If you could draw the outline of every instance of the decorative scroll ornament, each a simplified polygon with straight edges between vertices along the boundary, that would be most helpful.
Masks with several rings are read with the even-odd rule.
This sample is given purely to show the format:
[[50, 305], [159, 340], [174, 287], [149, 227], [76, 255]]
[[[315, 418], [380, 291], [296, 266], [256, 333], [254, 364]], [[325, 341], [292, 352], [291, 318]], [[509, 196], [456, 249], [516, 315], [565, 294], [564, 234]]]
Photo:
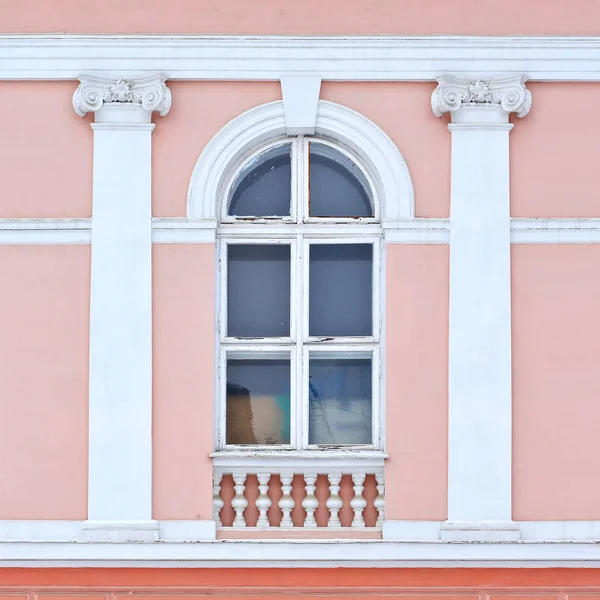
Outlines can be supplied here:
[[525, 86], [526, 77], [522, 75], [500, 78], [470, 79], [444, 75], [437, 78], [438, 84], [432, 95], [432, 108], [435, 115], [439, 117], [448, 112], [456, 111], [462, 107], [471, 106], [498, 106], [508, 113], [514, 112], [517, 116], [522, 118], [529, 112], [531, 105], [531, 94]]
[[168, 113], [171, 105], [171, 94], [169, 89], [165, 84], [168, 75], [161, 73], [151, 74], [128, 78], [112, 78], [96, 75], [90, 75], [84, 74], [79, 76], [80, 84], [73, 96], [73, 104], [75, 111], [80, 117], [89, 112], [95, 112], [105, 104], [118, 104], [122, 103], [138, 105], [151, 112], [156, 111], [163, 117]]

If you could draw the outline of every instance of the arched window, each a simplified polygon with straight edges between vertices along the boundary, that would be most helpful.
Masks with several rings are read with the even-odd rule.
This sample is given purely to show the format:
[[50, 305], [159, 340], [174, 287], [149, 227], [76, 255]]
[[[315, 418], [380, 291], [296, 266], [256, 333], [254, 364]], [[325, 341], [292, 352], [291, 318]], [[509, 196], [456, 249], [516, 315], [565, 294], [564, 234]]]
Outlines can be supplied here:
[[352, 152], [324, 138], [302, 136], [273, 140], [242, 160], [224, 187], [218, 231], [220, 281], [219, 339], [220, 343], [219, 383], [220, 389], [219, 448], [320, 449], [340, 446], [369, 449], [380, 448], [379, 399], [380, 359], [380, 260], [382, 236], [380, 210], [371, 176]]

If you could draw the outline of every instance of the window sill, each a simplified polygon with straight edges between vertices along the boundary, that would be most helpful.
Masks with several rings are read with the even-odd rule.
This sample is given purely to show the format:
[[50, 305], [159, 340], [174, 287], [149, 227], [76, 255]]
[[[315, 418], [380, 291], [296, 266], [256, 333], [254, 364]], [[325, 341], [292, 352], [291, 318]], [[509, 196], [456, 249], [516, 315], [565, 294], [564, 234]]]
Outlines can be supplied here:
[[321, 458], [336, 459], [364, 459], [384, 460], [390, 457], [388, 454], [377, 449], [360, 448], [362, 449], [337, 447], [331, 448], [300, 450], [277, 449], [277, 450], [254, 449], [242, 450], [237, 448], [233, 449], [227, 449], [213, 452], [208, 456], [217, 461], [240, 458], [264, 458], [291, 459], [304, 459], [308, 460]]

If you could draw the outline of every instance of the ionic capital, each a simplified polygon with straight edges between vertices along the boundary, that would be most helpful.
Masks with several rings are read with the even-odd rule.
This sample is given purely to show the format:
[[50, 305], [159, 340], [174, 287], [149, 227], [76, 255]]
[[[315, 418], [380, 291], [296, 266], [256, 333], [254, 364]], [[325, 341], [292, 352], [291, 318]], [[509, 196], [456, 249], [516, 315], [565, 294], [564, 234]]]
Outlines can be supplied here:
[[525, 85], [526, 77], [522, 75], [498, 78], [469, 78], [444, 75], [437, 78], [438, 84], [432, 95], [431, 103], [434, 114], [439, 117], [448, 112], [453, 113], [464, 107], [492, 107], [499, 108], [505, 111], [507, 115], [514, 112], [518, 117], [523, 117], [529, 112], [531, 105], [531, 94]]
[[166, 85], [167, 75], [163, 73], [154, 73], [140, 76], [122, 78], [108, 77], [92, 74], [83, 74], [79, 76], [80, 84], [73, 96], [73, 106], [78, 116], [83, 116], [89, 112], [96, 112], [105, 105], [117, 106], [121, 104], [140, 107], [150, 112], [157, 111], [161, 116], [165, 116], [169, 111], [171, 104], [171, 94], [169, 89]]

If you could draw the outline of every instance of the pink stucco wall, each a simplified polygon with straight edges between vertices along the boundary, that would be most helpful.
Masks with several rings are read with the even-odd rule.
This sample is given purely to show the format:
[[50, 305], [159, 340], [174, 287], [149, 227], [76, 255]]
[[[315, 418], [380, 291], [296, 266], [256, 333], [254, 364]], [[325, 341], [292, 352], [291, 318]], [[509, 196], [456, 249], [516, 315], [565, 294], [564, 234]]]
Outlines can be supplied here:
[[212, 519], [212, 464], [208, 456], [214, 448], [213, 436], [214, 322], [214, 277], [215, 269], [212, 245], [155, 245], [153, 255], [153, 514], [155, 519]]
[[448, 247], [440, 245], [388, 245], [386, 260], [386, 395], [387, 451], [390, 457], [386, 465], [386, 519], [442, 520], [446, 519], [447, 493], [447, 362], [448, 340]]
[[598, 424], [600, 420], [600, 370], [597, 365], [600, 354], [600, 284], [598, 280], [600, 269], [600, 245], [561, 245], [521, 246], [517, 245], [512, 248], [513, 275], [513, 515], [516, 520], [551, 519], [600, 519], [600, 487], [594, 474], [600, 472], [600, 454], [598, 450]]
[[[185, 216], [187, 191], [191, 174], [196, 161], [209, 140], [229, 121], [248, 109], [270, 101], [281, 99], [281, 88], [278, 82], [169, 82], [173, 97], [172, 109], [167, 117], [157, 119], [157, 126], [153, 136], [153, 215], [165, 217]], [[449, 212], [450, 137], [445, 125], [445, 119], [435, 118], [430, 107], [430, 98], [435, 84], [397, 83], [341, 83], [323, 82], [321, 98], [348, 106], [360, 112], [372, 120], [388, 134], [400, 149], [408, 165], [415, 189], [416, 215], [420, 217], [447, 217]]]
[[277, 82], [169, 82], [173, 99], [171, 111], [165, 118], [159, 117], [153, 137], [153, 215], [164, 217], [185, 216], [188, 185], [195, 163], [207, 143], [227, 122], [254, 106], [281, 99], [281, 85]]
[[395, 83], [391, 82], [347, 83], [323, 82], [321, 97], [350, 107], [365, 115], [382, 128], [391, 138], [401, 151], [409, 169], [415, 191], [415, 213], [417, 217], [447, 217], [449, 213], [450, 181], [450, 135], [446, 127], [447, 118], [440, 119], [435, 117], [431, 109], [431, 96], [436, 84], [424, 83]]
[[527, 83], [533, 98], [531, 112], [524, 119], [514, 119], [515, 126], [510, 135], [511, 153], [510, 161], [511, 173], [511, 215], [517, 217], [600, 217], [600, 204], [597, 200], [599, 140], [597, 132], [600, 128], [600, 112], [596, 109], [600, 103], [600, 83]]
[[0, 519], [85, 519], [87, 514], [88, 380], [90, 246], [14, 246], [0, 245], [0, 279], [2, 286], [0, 299]]
[[0, 180], [2, 184], [2, 200], [0, 204], [0, 218], [51, 217], [62, 218], [91, 216], [92, 182], [92, 152], [93, 134], [88, 123], [90, 119], [77, 116], [72, 107], [72, 96], [77, 84], [73, 82], [0, 82]]
[[600, 30], [600, 2], [596, 0], [577, 0], [576, 10], [573, 3], [562, 0], [507, 0], [461, 0], [457, 2], [444, 2], [440, 0], [335, 0], [324, 3], [320, 0], [251, 2], [244, 0], [172, 0], [167, 3], [160, 0], [107, 0], [93, 4], [76, 0], [18, 0], [0, 0], [0, 32], [12, 32], [172, 33], [323, 34], [434, 34], [438, 33], [455, 34], [598, 34]]

